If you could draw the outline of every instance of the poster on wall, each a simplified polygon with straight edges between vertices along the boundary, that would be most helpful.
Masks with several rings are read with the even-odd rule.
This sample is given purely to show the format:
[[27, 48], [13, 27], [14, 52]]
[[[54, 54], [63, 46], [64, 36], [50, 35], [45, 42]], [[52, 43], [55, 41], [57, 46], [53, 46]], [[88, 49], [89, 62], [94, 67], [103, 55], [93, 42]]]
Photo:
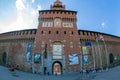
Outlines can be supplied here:
[[29, 43], [27, 46], [26, 57], [26, 61], [29, 62], [30, 62], [31, 54], [32, 46], [33, 45]]
[[83, 54], [87, 54], [88, 53], [87, 48], [88, 47], [83, 46], [82, 49]]
[[83, 56], [84, 60], [84, 65], [88, 65], [88, 54], [84, 54]]
[[69, 65], [75, 65], [79, 63], [78, 60], [78, 54], [70, 54], [69, 57]]
[[53, 59], [62, 59], [62, 45], [60, 44], [54, 44], [53, 47]]
[[83, 55], [83, 59], [84, 65], [88, 65], [88, 54], [87, 47], [83, 46], [85, 47], [82, 47]]
[[34, 63], [39, 63], [40, 62], [40, 58], [41, 58], [40, 54], [36, 54], [38, 53], [34, 54]]

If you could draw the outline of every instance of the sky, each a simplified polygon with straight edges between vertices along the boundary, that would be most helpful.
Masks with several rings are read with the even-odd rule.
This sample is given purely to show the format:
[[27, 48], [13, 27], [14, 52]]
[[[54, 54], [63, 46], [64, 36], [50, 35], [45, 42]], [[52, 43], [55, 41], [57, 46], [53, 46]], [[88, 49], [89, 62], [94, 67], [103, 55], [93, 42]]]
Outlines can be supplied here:
[[[66, 5], [66, 10], [70, 10], [77, 11], [77, 25], [79, 30], [86, 30], [100, 32], [109, 34], [113, 35], [118, 36], [120, 37], [120, 0], [59, 0], [64, 4], [62, 5]], [[0, 0], [0, 33], [4, 33], [6, 32], [18, 30], [31, 29], [37, 29], [38, 25], [38, 11], [41, 10], [48, 10], [50, 9], [50, 5], [53, 4], [54, 1], [57, 1], [55, 0]]]

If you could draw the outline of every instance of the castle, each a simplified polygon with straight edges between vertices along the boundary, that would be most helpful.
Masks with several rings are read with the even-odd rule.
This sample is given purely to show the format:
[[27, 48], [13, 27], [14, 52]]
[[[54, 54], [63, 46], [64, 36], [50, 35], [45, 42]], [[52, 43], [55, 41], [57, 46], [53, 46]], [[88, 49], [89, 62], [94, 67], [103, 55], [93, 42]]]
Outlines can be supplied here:
[[77, 13], [76, 11], [66, 10], [66, 7], [58, 0], [56, 0], [53, 5], [50, 6], [50, 10], [40, 10], [38, 19], [39, 21], [38, 28], [36, 29], [32, 29], [16, 31], [9, 32], [0, 34], [0, 64], [5, 66], [9, 65], [13, 65], [17, 66], [18, 69], [21, 70], [29, 72], [45, 74], [48, 72], [51, 74], [64, 74], [68, 72], [76, 71], [80, 71], [84, 69], [90, 69], [94, 70], [99, 68], [100, 69], [104, 69], [110, 67], [112, 63], [119, 62], [120, 58], [120, 37], [104, 33], [97, 32], [84, 30], [78, 30], [77, 27]]

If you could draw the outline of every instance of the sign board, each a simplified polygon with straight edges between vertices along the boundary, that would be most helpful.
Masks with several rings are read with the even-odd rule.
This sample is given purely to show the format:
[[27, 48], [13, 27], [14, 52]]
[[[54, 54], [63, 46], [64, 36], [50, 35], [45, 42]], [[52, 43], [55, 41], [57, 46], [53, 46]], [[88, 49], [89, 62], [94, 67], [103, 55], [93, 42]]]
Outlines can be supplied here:
[[84, 47], [86, 46], [82, 47], [83, 54], [87, 54], [88, 52], [86, 47]]
[[78, 54], [70, 54], [69, 57], [69, 65], [75, 65], [79, 63], [78, 60]]
[[88, 54], [87, 47], [83, 46], [82, 48], [83, 54], [83, 59], [84, 65], [88, 65]]
[[84, 65], [88, 65], [88, 54], [84, 54], [86, 55], [83, 55], [83, 59]]

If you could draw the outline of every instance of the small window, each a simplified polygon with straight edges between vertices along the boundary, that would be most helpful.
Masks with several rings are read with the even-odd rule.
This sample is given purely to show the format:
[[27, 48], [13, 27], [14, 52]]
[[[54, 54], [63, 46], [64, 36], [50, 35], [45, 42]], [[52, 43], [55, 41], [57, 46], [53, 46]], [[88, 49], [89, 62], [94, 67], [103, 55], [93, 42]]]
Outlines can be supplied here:
[[64, 34], [66, 34], [66, 31], [64, 31]]
[[41, 34], [43, 34], [43, 31], [41, 31]]
[[59, 31], [56, 31], [56, 34], [59, 34]]
[[49, 31], [49, 34], [51, 34], [51, 31]]
[[73, 35], [73, 33], [74, 35], [73, 30], [71, 34]]

